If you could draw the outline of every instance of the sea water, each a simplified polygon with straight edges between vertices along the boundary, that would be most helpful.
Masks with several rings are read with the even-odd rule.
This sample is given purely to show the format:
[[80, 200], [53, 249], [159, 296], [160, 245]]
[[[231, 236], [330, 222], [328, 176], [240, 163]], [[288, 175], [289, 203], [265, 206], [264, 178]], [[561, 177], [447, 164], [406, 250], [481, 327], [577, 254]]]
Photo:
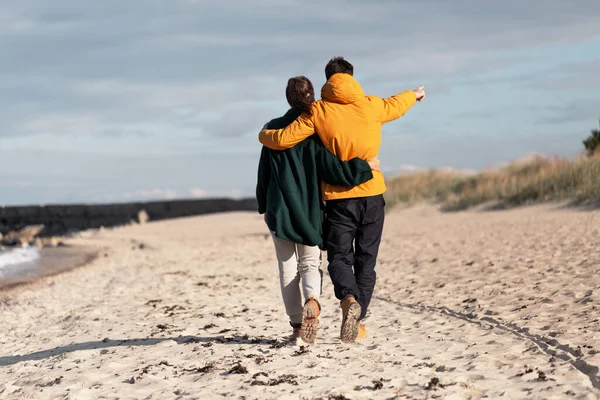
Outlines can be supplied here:
[[40, 249], [36, 247], [28, 247], [26, 248], [14, 248], [9, 249], [5, 248], [0, 248], [0, 279], [12, 278], [17, 276], [26, 275], [39, 269], [40, 263]]

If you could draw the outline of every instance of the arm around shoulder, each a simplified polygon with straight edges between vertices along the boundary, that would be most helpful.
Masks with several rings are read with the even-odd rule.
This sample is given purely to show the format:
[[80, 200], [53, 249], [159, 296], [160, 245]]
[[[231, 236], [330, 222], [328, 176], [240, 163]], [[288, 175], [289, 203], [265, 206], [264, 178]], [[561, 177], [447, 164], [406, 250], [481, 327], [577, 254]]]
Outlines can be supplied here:
[[314, 134], [314, 126], [310, 116], [302, 115], [284, 129], [273, 130], [264, 128], [259, 134], [259, 141], [265, 146], [274, 150], [284, 150], [292, 147], [313, 134]]
[[316, 156], [319, 179], [324, 181], [329, 184], [337, 186], [343, 186], [350, 187], [359, 185], [373, 178], [372, 169], [368, 162], [358, 158], [354, 158], [348, 161], [344, 161], [340, 159], [332, 153], [327, 150], [323, 145], [315, 145], [316, 149]]

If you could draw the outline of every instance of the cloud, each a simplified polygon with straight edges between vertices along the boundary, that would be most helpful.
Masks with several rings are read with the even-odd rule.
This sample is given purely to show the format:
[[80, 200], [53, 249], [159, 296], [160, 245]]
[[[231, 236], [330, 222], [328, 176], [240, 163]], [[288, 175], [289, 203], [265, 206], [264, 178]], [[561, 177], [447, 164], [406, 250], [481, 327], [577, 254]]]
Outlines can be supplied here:
[[596, 91], [600, 90], [600, 74], [597, 73], [600, 71], [600, 59], [576, 63], [569, 63], [563, 66], [551, 70], [549, 74], [532, 79], [534, 87], [552, 91], [562, 91], [566, 90], [575, 91]]
[[[596, 15], [600, 8], [596, 1], [581, 1], [576, 8], [557, 0], [544, 2], [544, 6], [507, 0], [501, 6], [474, 1], [401, 3], [384, 1], [370, 3], [339, 1], [324, 3], [298, 1], [247, 3], [240, 0], [214, 4], [204, 1], [150, 1], [110, 2], [101, 7], [94, 1], [65, 0], [61, 9], [40, 0], [25, 0], [5, 7], [2, 17], [6, 36], [0, 47], [5, 56], [0, 63], [0, 71], [18, 85], [18, 96], [7, 97], [0, 117], [10, 122], [10, 129], [0, 131], [0, 135], [36, 134], [40, 132], [94, 134], [116, 129], [135, 131], [138, 124], [170, 124], [174, 131], [192, 126], [220, 136], [234, 136], [260, 124], [274, 107], [266, 105], [259, 110], [260, 118], [253, 118], [254, 112], [241, 113], [249, 104], [279, 100], [284, 108], [283, 87], [288, 76], [304, 73], [322, 77], [323, 63], [334, 54], [346, 54], [368, 77], [364, 82], [383, 82], [387, 80], [445, 76], [502, 67], [508, 62], [499, 57], [499, 51], [553, 43], [568, 43], [598, 34]], [[191, 109], [196, 119], [179, 125], [177, 111]], [[203, 121], [202, 114], [218, 115], [215, 119]], [[219, 133], [215, 123], [225, 125]]]
[[[173, 187], [179, 197], [189, 195], [189, 189], [199, 185], [208, 192], [242, 186], [248, 193], [259, 146], [255, 135], [265, 122], [286, 111], [285, 84], [290, 75], [308, 75], [318, 90], [324, 79], [323, 66], [331, 56], [344, 55], [355, 65], [357, 76], [367, 92], [386, 96], [421, 83], [429, 89], [428, 101], [393, 128], [405, 133], [406, 144], [425, 145], [422, 135], [446, 135], [453, 130], [452, 140], [473, 129], [497, 134], [524, 120], [531, 125], [547, 118], [549, 93], [568, 91], [563, 108], [574, 101], [578, 90], [598, 90], [597, 60], [537, 54], [551, 48], [560, 53], [563, 49], [586, 42], [598, 48], [600, 1], [580, 0], [576, 6], [561, 0], [548, 0], [543, 3], [508, 0], [500, 2], [424, 0], [419, 2], [338, 0], [327, 1], [273, 0], [211, 2], [206, 0], [137, 0], [123, 1], [61, 0], [60, 5], [43, 0], [23, 0], [3, 5], [0, 15], [0, 115], [0, 156], [14, 160], [8, 149], [36, 167], [26, 178], [43, 186], [43, 178], [58, 180], [64, 175], [84, 181], [89, 174], [98, 178], [97, 186], [110, 187], [113, 194], [169, 187], [171, 176], [161, 173], [153, 163], [163, 162], [186, 181]], [[523, 106], [507, 109], [507, 93], [520, 83], [539, 95]], [[582, 102], [563, 112], [573, 119], [586, 119], [592, 111]], [[194, 182], [194, 175], [206, 168], [215, 174], [224, 170], [228, 181], [224, 184], [202, 171], [203, 181]], [[47, 194], [53, 198], [76, 198], [84, 183], [77, 189], [63, 189], [70, 194]], [[58, 150], [66, 150], [65, 158], [52, 158], [48, 155]], [[481, 142], [482, 150], [491, 158], [489, 146]], [[2, 173], [14, 180], [20, 172]], [[148, 170], [157, 171], [153, 178], [143, 176]], [[49, 150], [36, 159], [34, 150]], [[130, 182], [144, 181], [142, 186]]]
[[597, 90], [600, 86], [600, 77], [597, 72], [600, 68], [600, 59], [593, 59], [584, 61], [572, 62], [562, 62], [558, 65], [552, 64], [530, 72], [521, 72], [500, 76], [493, 77], [485, 76], [463, 79], [456, 83], [479, 87], [486, 87], [492, 85], [510, 85], [514, 87], [522, 87], [532, 89], [550, 91], [563, 91], [567, 90], [590, 91]]
[[192, 152], [179, 152], [168, 154], [152, 154], [142, 151], [137, 154], [102, 154], [54, 149], [7, 149], [0, 146], [0, 161], [11, 168], [0, 168], [0, 203], [5, 204], [23, 203], [55, 203], [132, 201], [156, 199], [209, 197], [222, 196], [253, 195], [255, 187], [259, 153], [249, 155], [210, 153], [198, 155]]
[[205, 190], [198, 188], [193, 188], [188, 191], [191, 196], [195, 198], [202, 198], [207, 197], [208, 192]]
[[591, 124], [600, 118], [600, 99], [596, 100], [597, 101], [585, 99], [570, 102], [566, 104], [548, 107], [540, 112], [544, 115], [538, 119], [540, 124], [565, 124], [586, 120]]
[[178, 197], [178, 193], [176, 190], [168, 189], [149, 189], [144, 190], [137, 190], [134, 195], [135, 198], [158, 199], [174, 199]]

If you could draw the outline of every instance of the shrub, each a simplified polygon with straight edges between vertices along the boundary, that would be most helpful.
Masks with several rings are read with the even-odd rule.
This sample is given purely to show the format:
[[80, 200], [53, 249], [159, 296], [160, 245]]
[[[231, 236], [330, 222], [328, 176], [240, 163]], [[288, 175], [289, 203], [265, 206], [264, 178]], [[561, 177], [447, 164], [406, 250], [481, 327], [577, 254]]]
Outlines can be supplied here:
[[592, 129], [591, 134], [588, 138], [583, 141], [584, 146], [589, 156], [593, 156], [596, 152], [600, 150], [600, 130], [593, 130]]

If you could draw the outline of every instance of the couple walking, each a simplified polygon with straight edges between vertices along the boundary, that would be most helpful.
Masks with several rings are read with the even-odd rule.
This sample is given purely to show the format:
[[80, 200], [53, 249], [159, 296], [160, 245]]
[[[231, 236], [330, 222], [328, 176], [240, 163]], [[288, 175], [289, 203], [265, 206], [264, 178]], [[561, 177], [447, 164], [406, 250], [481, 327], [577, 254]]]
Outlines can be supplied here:
[[322, 100], [315, 101], [313, 85], [306, 77], [289, 78], [285, 96], [291, 108], [285, 115], [267, 123], [259, 135], [263, 147], [259, 163], [257, 190], [258, 207], [272, 235], [279, 266], [280, 284], [287, 315], [293, 328], [292, 339], [300, 338], [307, 343], [314, 343], [317, 336], [318, 318], [321, 311], [319, 300], [322, 290], [321, 249], [327, 250], [328, 270], [342, 313], [340, 336], [342, 342], [349, 343], [367, 337], [364, 321], [376, 282], [375, 266], [384, 224], [384, 193], [386, 188], [377, 157], [381, 143], [381, 126], [400, 117], [418, 101], [426, 97], [423, 88], [409, 90], [385, 99], [365, 95], [360, 85], [353, 77], [353, 65], [341, 57], [335, 57], [325, 67], [326, 82], [321, 91]]

